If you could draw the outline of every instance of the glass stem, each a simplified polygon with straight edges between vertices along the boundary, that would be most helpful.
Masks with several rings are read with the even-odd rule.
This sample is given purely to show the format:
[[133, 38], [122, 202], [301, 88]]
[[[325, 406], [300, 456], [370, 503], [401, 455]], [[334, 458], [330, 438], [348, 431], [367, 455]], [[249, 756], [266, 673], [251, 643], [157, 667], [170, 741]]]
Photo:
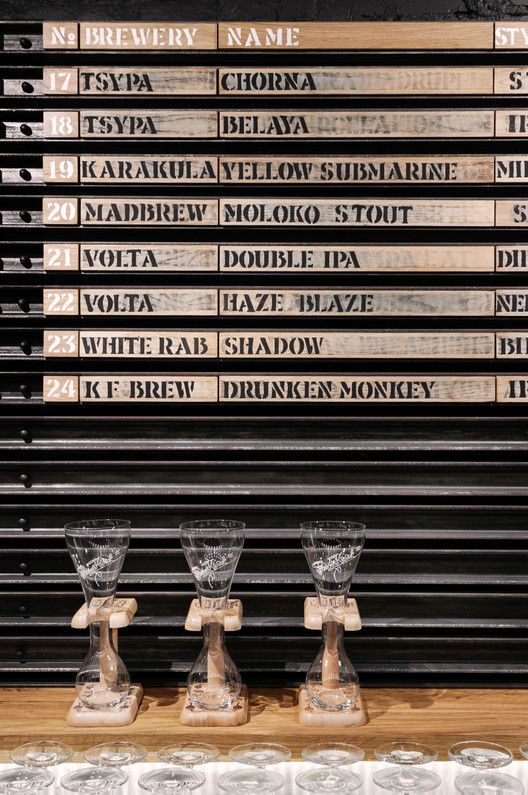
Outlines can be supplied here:
[[340, 678], [339, 673], [339, 651], [343, 644], [344, 624], [344, 611], [346, 603], [346, 595], [327, 596], [319, 595], [319, 601], [322, 618], [322, 633], [324, 647], [322, 665], [322, 685], [324, 689], [339, 689]]
[[207, 677], [209, 686], [217, 687], [225, 685], [224, 632], [225, 609], [227, 604], [227, 599], [212, 599], [202, 598], [201, 602], [203, 630], [203, 640], [207, 650]]
[[322, 685], [324, 689], [339, 689], [339, 649], [343, 639], [343, 625], [336, 621], [326, 621], [323, 625], [323, 637], [324, 647], [322, 665]]
[[112, 644], [110, 629], [110, 621], [113, 599], [109, 599], [107, 603], [96, 612], [96, 620], [90, 624], [90, 647], [97, 655], [99, 662], [99, 678], [101, 686], [109, 689], [115, 687], [117, 680], [117, 667], [115, 663], [115, 655]]

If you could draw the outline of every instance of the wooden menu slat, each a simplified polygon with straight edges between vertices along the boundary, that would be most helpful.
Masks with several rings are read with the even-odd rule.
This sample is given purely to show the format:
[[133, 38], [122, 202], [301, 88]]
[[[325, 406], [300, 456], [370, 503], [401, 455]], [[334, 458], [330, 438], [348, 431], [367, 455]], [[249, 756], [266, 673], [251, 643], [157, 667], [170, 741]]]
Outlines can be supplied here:
[[346, 359], [365, 358], [386, 359], [409, 358], [439, 359], [448, 358], [486, 359], [494, 358], [494, 337], [493, 333], [451, 332], [349, 332], [311, 331], [293, 332], [292, 331], [246, 331], [220, 332], [219, 337], [219, 356], [231, 358], [339, 358]]
[[205, 358], [217, 356], [217, 332], [201, 331], [197, 332], [164, 330], [160, 331], [128, 330], [86, 330], [76, 331], [57, 329], [44, 331], [43, 344], [43, 355], [47, 358], [55, 357], [66, 358], [177, 358]]
[[220, 289], [220, 316], [319, 316], [431, 316], [481, 316], [488, 317], [494, 315], [494, 291], [478, 290], [391, 290], [381, 289], [365, 290], [297, 289], [291, 288], [283, 289]]
[[49, 374], [43, 376], [43, 402], [78, 402], [82, 403], [133, 402], [216, 402], [218, 394], [217, 376], [211, 376], [146, 374], [128, 375], [121, 374], [103, 375], [90, 375], [70, 376]]
[[318, 184], [363, 183], [486, 183], [494, 181], [494, 157], [484, 156], [383, 157], [379, 156], [345, 157], [332, 156], [290, 157], [223, 157], [219, 157], [219, 181], [224, 184], [247, 183], [276, 184], [284, 183], [291, 184], [313, 183]]
[[495, 378], [488, 376], [410, 375], [357, 375], [260, 375], [224, 375], [219, 377], [219, 402], [370, 402], [374, 403], [397, 402], [490, 402], [495, 400]]
[[489, 200], [423, 199], [349, 199], [344, 197], [340, 199], [290, 199], [220, 198], [220, 224], [228, 226], [264, 226], [268, 225], [303, 226], [494, 226], [494, 202]]
[[[86, 184], [103, 182], [116, 184], [141, 182], [151, 184], [172, 183], [187, 184], [215, 184], [218, 180], [217, 156], [178, 156], [168, 155], [154, 156], [150, 155], [136, 156], [120, 155], [118, 156], [80, 156], [79, 161], [79, 181]], [[46, 163], [54, 159], [46, 155], [44, 169], [46, 174]], [[479, 169], [477, 165], [470, 165], [468, 170]]]
[[132, 198], [118, 196], [102, 200], [94, 197], [80, 199], [80, 224], [85, 226], [96, 225], [141, 225], [150, 226], [155, 225], [168, 226], [190, 225], [194, 226], [207, 225], [218, 225], [218, 204], [216, 199], [200, 199], [196, 200], [180, 198], [176, 199], [168, 198], [161, 199], [148, 197], [144, 199], [138, 197]]
[[[97, 66], [91, 67], [78, 67], [78, 79], [79, 95], [98, 95], [102, 94], [121, 95], [139, 95], [143, 97], [163, 95], [216, 95], [216, 68], [188, 67], [171, 68], [163, 67], [154, 67], [145, 65], [134, 67]], [[470, 76], [460, 75], [460, 81], [470, 81]], [[46, 80], [46, 70], [44, 70], [44, 80]], [[61, 83], [57, 81], [59, 89]], [[44, 88], [46, 94], [46, 82]]]
[[220, 22], [218, 26], [218, 45], [220, 49], [275, 49], [298, 50], [302, 49], [327, 50], [426, 50], [493, 49], [493, 22], [352, 22], [340, 21], [336, 22], [282, 22], [278, 23], [264, 22]]
[[134, 109], [126, 111], [107, 109], [83, 110], [79, 112], [79, 136], [86, 138], [96, 137], [119, 138], [170, 138], [217, 137], [217, 112], [205, 110], [162, 110]]
[[167, 243], [141, 244], [93, 243], [95, 244], [80, 244], [80, 270], [90, 272], [108, 272], [115, 273], [173, 271], [217, 271], [217, 246], [204, 244], [171, 244]]
[[[247, 245], [220, 245], [219, 250], [220, 270], [225, 272], [286, 273], [311, 271], [328, 273], [354, 270], [391, 272], [438, 271], [494, 271], [494, 246], [439, 245], [407, 246], [403, 245], [331, 246], [318, 245], [308, 246], [291, 246], [283, 244], [261, 246]], [[501, 261], [510, 255], [505, 251]], [[528, 268], [528, 247], [525, 253]]]
[[115, 288], [88, 288], [79, 290], [73, 289], [51, 288], [43, 290], [43, 313], [47, 316], [74, 315], [89, 316], [136, 316], [153, 317], [158, 316], [217, 315], [217, 290], [208, 288], [165, 288], [117, 287]]
[[79, 46], [81, 50], [171, 50], [216, 49], [217, 41], [217, 27], [215, 23], [189, 22], [180, 23], [118, 22], [80, 22], [79, 27]]
[[528, 333], [520, 331], [502, 331], [496, 333], [496, 358], [507, 358], [528, 359]]
[[496, 377], [496, 399], [498, 403], [513, 402], [524, 402], [528, 401], [528, 379], [520, 375], [509, 376], [505, 375]]
[[219, 136], [226, 138], [387, 138], [455, 138], [494, 137], [495, 118], [493, 110], [457, 110], [420, 111], [300, 111], [219, 111]]
[[276, 96], [296, 94], [303, 95], [389, 95], [393, 94], [410, 95], [439, 95], [494, 94], [493, 69], [488, 67], [360, 67], [353, 68], [337, 67], [313, 67], [306, 66], [290, 68], [219, 68], [218, 79], [219, 93], [227, 95], [271, 95]]

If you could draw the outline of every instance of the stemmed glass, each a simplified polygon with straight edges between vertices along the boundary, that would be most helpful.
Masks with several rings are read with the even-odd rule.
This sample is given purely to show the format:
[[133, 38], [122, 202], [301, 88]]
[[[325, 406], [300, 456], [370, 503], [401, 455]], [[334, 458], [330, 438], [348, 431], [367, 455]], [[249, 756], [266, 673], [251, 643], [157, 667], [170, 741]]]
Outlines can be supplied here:
[[130, 539], [130, 521], [106, 519], [75, 522], [65, 525], [65, 535], [67, 546], [80, 579], [89, 613], [93, 610], [93, 599], [99, 598], [94, 620], [89, 623], [90, 645], [88, 653], [76, 677], [77, 696], [83, 707], [95, 710], [102, 710], [119, 706], [130, 693], [130, 678], [125, 665], [113, 647], [110, 629], [110, 618], [118, 580]]
[[109, 766], [116, 767], [125, 767], [143, 761], [146, 757], [148, 752], [145, 748], [129, 741], [121, 741], [117, 741], [100, 744], [90, 748], [83, 755], [85, 760], [91, 764], [97, 766], [105, 767]]
[[175, 767], [163, 768], [145, 775], [139, 780], [143, 782], [143, 788], [149, 791], [160, 792], [198, 788], [206, 779], [201, 772], [192, 770], [193, 766], [204, 764], [217, 759], [220, 755], [219, 749], [214, 746], [203, 743], [188, 742], [166, 746], [157, 752], [159, 760]]
[[[62, 743], [50, 740], [36, 740], [17, 747], [10, 752], [10, 757], [13, 762], [23, 767], [34, 771], [37, 768], [46, 768], [55, 767], [70, 760], [74, 755], [73, 749]], [[30, 782], [33, 789], [35, 777], [34, 772], [29, 775]], [[21, 788], [21, 781], [19, 777], [17, 786]], [[53, 781], [55, 778], [54, 772], [52, 773]]]
[[182, 743], [170, 745], [160, 749], [157, 753], [158, 758], [163, 762], [170, 764], [191, 768], [197, 765], [205, 764], [216, 760], [220, 755], [220, 751], [217, 747], [205, 743], [193, 742]]
[[345, 651], [343, 639], [344, 627], [344, 614], [348, 593], [364, 543], [365, 535], [365, 525], [348, 521], [314, 521], [300, 524], [303, 549], [315, 584], [321, 610], [323, 645], [306, 675], [306, 692], [314, 704], [320, 709], [334, 712], [349, 709], [356, 701], [359, 695], [359, 679], [352, 664]]
[[188, 522], [181, 525], [181, 544], [195, 583], [202, 613], [203, 637], [203, 646], [190, 672], [187, 683], [189, 699], [194, 706], [207, 711], [225, 709], [234, 705], [239, 697], [242, 689], [241, 677], [225, 646], [224, 637], [224, 614], [234, 573], [243, 548], [245, 525], [241, 522], [225, 520], [205, 520]]
[[291, 751], [285, 746], [269, 743], [250, 743], [233, 747], [229, 752], [229, 757], [234, 761], [250, 766], [250, 767], [225, 773], [218, 778], [218, 786], [229, 793], [244, 793], [255, 792], [264, 793], [275, 792], [284, 785], [284, 778], [278, 773], [263, 769], [269, 765], [287, 762], [291, 757]]
[[440, 786], [442, 780], [435, 773], [416, 767], [434, 761], [438, 755], [435, 750], [423, 744], [405, 741], [397, 741], [387, 743], [375, 749], [375, 756], [380, 760], [396, 766], [383, 769], [373, 775], [374, 781], [378, 787], [396, 792], [412, 793], [427, 792], [434, 790]]
[[473, 772], [462, 774], [455, 779], [455, 786], [457, 791], [466, 795], [479, 795], [479, 793], [507, 795], [514, 795], [518, 793], [524, 793], [524, 788], [520, 781], [513, 777], [506, 774], [495, 772], [496, 768], [504, 767], [512, 762], [513, 756], [512, 752], [507, 748], [497, 744], [476, 740], [470, 740], [457, 743], [449, 748], [448, 754], [451, 759], [462, 765], [473, 768]]
[[82, 795], [117, 795], [120, 787], [128, 781], [128, 776], [122, 769], [110, 767], [101, 767], [89, 766], [69, 773], [61, 779], [61, 786], [64, 791], [78, 793]]
[[158, 793], [158, 795], [169, 795], [174, 792], [187, 791], [195, 790], [205, 782], [205, 776], [197, 771], [191, 769], [180, 767], [165, 767], [142, 774], [138, 781], [139, 788], [144, 791]]
[[0, 794], [5, 795], [12, 795], [12, 793], [32, 793], [35, 791], [47, 790], [54, 782], [54, 777], [51, 772], [42, 768], [34, 767], [16, 767], [0, 772]]
[[306, 747], [302, 752], [304, 760], [324, 766], [311, 770], [306, 771], [296, 776], [296, 783], [299, 788], [309, 792], [319, 793], [324, 792], [353, 792], [363, 785], [361, 777], [347, 770], [340, 769], [341, 767], [351, 765], [364, 759], [365, 753], [361, 748], [351, 744], [336, 742], [325, 742]]

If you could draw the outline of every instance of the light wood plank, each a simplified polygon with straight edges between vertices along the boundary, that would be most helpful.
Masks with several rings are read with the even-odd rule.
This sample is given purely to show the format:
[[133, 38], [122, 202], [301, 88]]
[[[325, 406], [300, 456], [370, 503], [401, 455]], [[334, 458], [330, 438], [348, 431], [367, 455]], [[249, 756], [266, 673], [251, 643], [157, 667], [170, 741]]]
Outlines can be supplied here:
[[202, 50], [217, 49], [217, 25], [213, 23], [193, 22], [176, 23], [136, 22], [93, 22], [81, 22], [79, 28], [79, 44], [81, 50], [134, 50], [138, 51], [151, 50]]
[[217, 137], [217, 112], [205, 110], [166, 110], [162, 112], [155, 110], [141, 110], [131, 109], [127, 111], [108, 109], [81, 110], [79, 114], [79, 135], [84, 138], [172, 138]]
[[521, 375], [504, 375], [496, 377], [496, 401], [499, 403], [522, 403], [528, 401], [528, 379]]
[[217, 315], [217, 290], [205, 288], [188, 289], [184, 288], [152, 288], [130, 287], [128, 288], [99, 288], [83, 289], [79, 291], [80, 315], [85, 316], [186, 316]]
[[[490, 272], [494, 270], [494, 246], [451, 246], [447, 245], [433, 246], [356, 246], [351, 244], [347, 246], [268, 246], [220, 245], [220, 271], [231, 272], [299, 272], [309, 271], [335, 272], [354, 270], [391, 272], [438, 271], [479, 271]], [[499, 259], [506, 265], [507, 259], [520, 259], [520, 254], [507, 253], [506, 249]], [[526, 252], [526, 267], [528, 267], [528, 246]]]
[[493, 226], [495, 219], [495, 202], [488, 200], [396, 199], [392, 200], [378, 199], [292, 199], [220, 198], [219, 221], [221, 225], [230, 226], [392, 226], [442, 227]]
[[220, 157], [220, 182], [226, 184], [236, 183], [289, 184], [313, 183], [317, 184], [378, 183], [494, 183], [494, 158], [469, 156], [401, 157], [270, 157], [260, 156], [243, 158]]
[[285, 95], [446, 95], [471, 95], [494, 94], [493, 69], [489, 67], [360, 67], [353, 68], [327, 67], [259, 68], [233, 68], [219, 69], [218, 79], [219, 93], [229, 95], [244, 95], [251, 94], [276, 96]]
[[494, 335], [490, 333], [409, 332], [332, 332], [319, 330], [314, 332], [266, 331], [223, 332], [219, 334], [219, 356], [229, 358], [301, 358], [306, 359], [329, 358], [354, 359], [395, 359], [399, 358], [442, 359], [450, 358], [485, 359], [494, 359]]
[[108, 272], [116, 272], [121, 273], [150, 271], [154, 272], [179, 271], [217, 271], [217, 246], [204, 244], [139, 244], [135, 245], [110, 243], [95, 243], [93, 244], [80, 244], [80, 264], [81, 270], [89, 272], [95, 271], [103, 273]]
[[[164, 743], [197, 741], [213, 743], [225, 754], [237, 743], [264, 741], [286, 744], [292, 751], [295, 759], [299, 759], [302, 748], [311, 743], [335, 737], [335, 730], [328, 728], [313, 729], [299, 725], [297, 718], [297, 693], [296, 689], [251, 688], [250, 693], [251, 715], [249, 724], [231, 729], [183, 727], [178, 720], [185, 694], [184, 689], [168, 688], [147, 689], [142, 709], [135, 723], [126, 727], [74, 728], [67, 726], [66, 717], [73, 696], [73, 688], [1, 688], [0, 704], [4, 718], [0, 724], [0, 761], [7, 763], [9, 751], [19, 744], [47, 736], [64, 742], [80, 753], [95, 744], [117, 738], [127, 738], [147, 748], [153, 761], [162, 737]], [[407, 737], [414, 737], [438, 750], [440, 759], [446, 760], [448, 748], [461, 737], [473, 737], [503, 744], [511, 748], [516, 759], [520, 759], [518, 746], [526, 741], [526, 715], [528, 711], [528, 689], [482, 688], [362, 688], [371, 723], [358, 729], [351, 728], [342, 731], [344, 738], [361, 746], [371, 760], [376, 747], [401, 735], [403, 726]]]
[[218, 225], [218, 201], [214, 199], [199, 199], [194, 201], [191, 199], [121, 197], [117, 196], [103, 199], [92, 197], [80, 198], [80, 224], [84, 226], [96, 225], [149, 226], [155, 225], [160, 226], [197, 226]]
[[249, 375], [223, 375], [219, 377], [219, 402], [303, 402], [314, 403], [349, 402], [372, 403], [413, 402], [427, 403], [446, 402], [489, 402], [495, 400], [495, 379], [491, 377], [428, 375], [413, 376], [405, 375], [336, 375], [282, 374], [273, 376], [253, 374]]
[[[101, 94], [154, 96], [163, 95], [175, 96], [186, 95], [216, 95], [216, 69], [212, 68], [189, 67], [173, 68], [144, 66], [132, 67], [98, 66], [92, 67], [79, 67], [79, 94], [84, 95], [97, 95]], [[460, 79], [463, 83], [470, 80], [469, 76], [461, 75]]]
[[217, 402], [217, 378], [213, 376], [146, 374], [138, 374], [128, 375], [122, 374], [102, 375], [79, 375], [79, 402], [84, 403], [129, 402], [133, 403], [174, 402]]
[[196, 332], [184, 331], [102, 330], [83, 330], [79, 332], [68, 330], [44, 330], [43, 354], [46, 358], [57, 357], [110, 359], [121, 358], [131, 358], [135, 359], [152, 358], [173, 359], [186, 358], [199, 359], [217, 356], [217, 332], [202, 331]]
[[128, 156], [80, 156], [79, 180], [84, 184], [97, 183], [117, 184], [136, 183], [163, 184], [189, 184], [196, 183], [215, 184], [218, 180], [218, 158], [214, 156], [175, 156], [169, 155], [153, 156], [149, 155], [139, 156]]
[[406, 138], [465, 138], [494, 136], [494, 111], [489, 110], [469, 111], [462, 110], [418, 111], [319, 111], [284, 112], [278, 111], [219, 111], [219, 135], [225, 138], [351, 138], [393, 137]]
[[372, 290], [306, 289], [268, 289], [220, 289], [220, 316], [297, 316], [301, 317], [350, 316], [476, 316], [489, 317], [494, 315], [495, 292], [487, 290], [392, 290], [376, 289]]
[[405, 50], [409, 49], [424, 50], [493, 49], [493, 22], [487, 22], [352, 22], [340, 21], [336, 22], [260, 22], [256, 23], [220, 22], [218, 26], [218, 45], [220, 49], [262, 49], [371, 50]]

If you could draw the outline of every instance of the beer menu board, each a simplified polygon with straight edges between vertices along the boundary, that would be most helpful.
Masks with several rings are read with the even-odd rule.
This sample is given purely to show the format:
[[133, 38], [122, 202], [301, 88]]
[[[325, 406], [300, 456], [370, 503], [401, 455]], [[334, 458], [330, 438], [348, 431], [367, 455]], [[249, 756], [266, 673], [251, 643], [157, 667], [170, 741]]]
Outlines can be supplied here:
[[[2, 55], [0, 125], [0, 327], [0, 399], [7, 402], [60, 403], [351, 404], [503, 403], [528, 401], [528, 325], [528, 196], [528, 111], [528, 22], [161, 23], [73, 22], [0, 24]], [[28, 371], [18, 390], [8, 372], [11, 364]]]

